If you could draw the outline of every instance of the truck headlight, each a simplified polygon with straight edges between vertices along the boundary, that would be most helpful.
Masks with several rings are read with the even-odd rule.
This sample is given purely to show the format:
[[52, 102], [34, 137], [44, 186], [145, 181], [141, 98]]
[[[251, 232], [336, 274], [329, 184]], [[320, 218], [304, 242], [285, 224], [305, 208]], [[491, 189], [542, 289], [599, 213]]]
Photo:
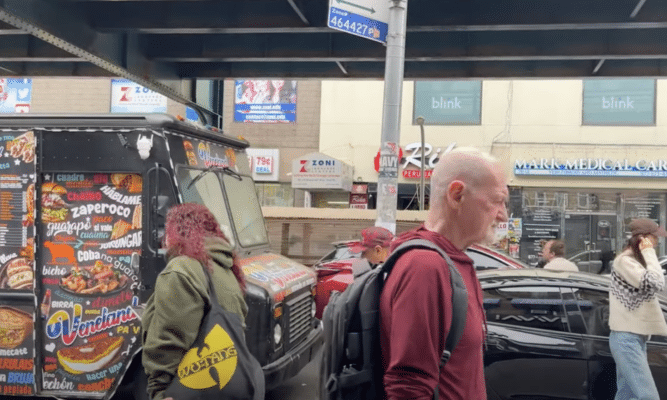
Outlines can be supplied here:
[[311, 318], [315, 318], [317, 308], [316, 303], [314, 300], [311, 305]]
[[275, 345], [276, 345], [280, 344], [282, 337], [282, 329], [279, 323], [274, 326], [274, 339]]

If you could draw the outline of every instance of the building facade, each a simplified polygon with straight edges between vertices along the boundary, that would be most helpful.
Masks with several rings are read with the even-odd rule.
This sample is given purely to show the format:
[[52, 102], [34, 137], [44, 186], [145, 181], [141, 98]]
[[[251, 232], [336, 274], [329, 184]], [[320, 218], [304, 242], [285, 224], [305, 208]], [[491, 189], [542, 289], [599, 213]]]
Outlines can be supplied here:
[[[580, 252], [616, 252], [623, 246], [630, 218], [649, 217], [662, 225], [666, 223], [667, 165], [667, 79], [614, 79], [531, 80], [404, 81], [400, 131], [399, 210], [417, 210], [420, 186], [421, 138], [417, 117], [424, 116], [426, 199], [428, 205], [428, 180], [433, 166], [446, 148], [472, 146], [486, 150], [501, 160], [509, 176], [511, 217], [504, 243], [505, 249], [531, 264], [537, 261], [540, 239], [564, 238], [570, 255]], [[303, 81], [257, 81], [249, 86], [240, 81], [225, 81], [222, 102], [223, 130], [227, 135], [244, 137], [252, 144], [249, 153], [263, 206], [354, 208], [375, 208], [384, 85], [382, 81], [307, 80]], [[111, 78], [32, 78], [29, 108], [30, 113], [107, 113], [115, 104]], [[186, 107], [167, 99], [166, 112], [173, 115], [186, 115]], [[247, 94], [262, 96], [262, 85], [272, 90], [255, 103], [265, 107], [257, 115]], [[272, 117], [260, 117], [268, 112]]]

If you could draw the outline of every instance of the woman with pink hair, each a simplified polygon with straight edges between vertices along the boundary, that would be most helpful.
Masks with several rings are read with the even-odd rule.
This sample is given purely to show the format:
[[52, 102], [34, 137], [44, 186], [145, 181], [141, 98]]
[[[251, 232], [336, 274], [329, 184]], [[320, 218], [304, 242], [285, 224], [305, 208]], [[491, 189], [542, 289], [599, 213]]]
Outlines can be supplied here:
[[165, 391], [175, 377], [180, 361], [194, 343], [209, 303], [208, 280], [204, 270], [206, 268], [214, 286], [218, 301], [222, 308], [236, 314], [244, 321], [248, 310], [244, 298], [245, 282], [232, 247], [222, 232], [219, 224], [209, 209], [199, 204], [187, 203], [171, 208], [167, 216], [164, 246], [167, 250], [168, 264], [157, 278], [154, 292], [149, 299], [142, 319], [143, 335], [143, 350], [142, 361], [148, 380], [147, 390], [151, 399], [163, 399]]

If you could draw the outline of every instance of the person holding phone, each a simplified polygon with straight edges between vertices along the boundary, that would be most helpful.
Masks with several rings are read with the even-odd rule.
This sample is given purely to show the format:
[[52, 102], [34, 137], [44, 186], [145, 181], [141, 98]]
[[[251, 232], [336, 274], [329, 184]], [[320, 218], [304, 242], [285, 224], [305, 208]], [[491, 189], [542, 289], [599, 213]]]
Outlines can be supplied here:
[[611, 275], [610, 306], [609, 324], [611, 331], [609, 338], [611, 353], [616, 363], [617, 379], [617, 391], [615, 399], [636, 399], [659, 400], [659, 395], [648, 364], [646, 344], [652, 335], [667, 336], [667, 325], [656, 295], [665, 285], [665, 279], [655, 251], [659, 237], [667, 237], [667, 231], [650, 219], [634, 219], [629, 225], [632, 234], [625, 249], [614, 259]]

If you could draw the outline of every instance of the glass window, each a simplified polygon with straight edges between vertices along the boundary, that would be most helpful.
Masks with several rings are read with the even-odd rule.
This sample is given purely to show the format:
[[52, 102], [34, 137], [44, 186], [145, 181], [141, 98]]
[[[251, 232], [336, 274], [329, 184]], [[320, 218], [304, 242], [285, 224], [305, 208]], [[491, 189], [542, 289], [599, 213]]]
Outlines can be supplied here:
[[545, 329], [557, 331], [569, 331], [559, 287], [531, 286], [487, 289], [484, 293], [484, 305], [486, 312], [487, 321], [540, 329]]
[[609, 294], [607, 291], [576, 288], [578, 289], [572, 289], [586, 326], [586, 332], [581, 332], [599, 336], [608, 336], [610, 332], [609, 323]]
[[[224, 200], [222, 190], [219, 179], [215, 173], [205, 173], [200, 176], [203, 172], [202, 170], [186, 168], [178, 168], [177, 173], [178, 180], [184, 203], [192, 202], [202, 204], [208, 207], [210, 211], [214, 214], [223, 232], [233, 246], [236, 244]], [[199, 177], [192, 186], [188, 187], [193, 180], [199, 176]]]
[[260, 183], [256, 185], [256, 190], [262, 207], [263, 206], [294, 207], [294, 191], [291, 186], [291, 184], [274, 184]]
[[263, 244], [268, 244], [268, 237], [263, 216], [256, 193], [254, 183], [250, 177], [244, 176], [231, 176], [221, 172], [229, 205], [232, 212], [232, 216], [236, 229], [240, 246], [247, 247]]

